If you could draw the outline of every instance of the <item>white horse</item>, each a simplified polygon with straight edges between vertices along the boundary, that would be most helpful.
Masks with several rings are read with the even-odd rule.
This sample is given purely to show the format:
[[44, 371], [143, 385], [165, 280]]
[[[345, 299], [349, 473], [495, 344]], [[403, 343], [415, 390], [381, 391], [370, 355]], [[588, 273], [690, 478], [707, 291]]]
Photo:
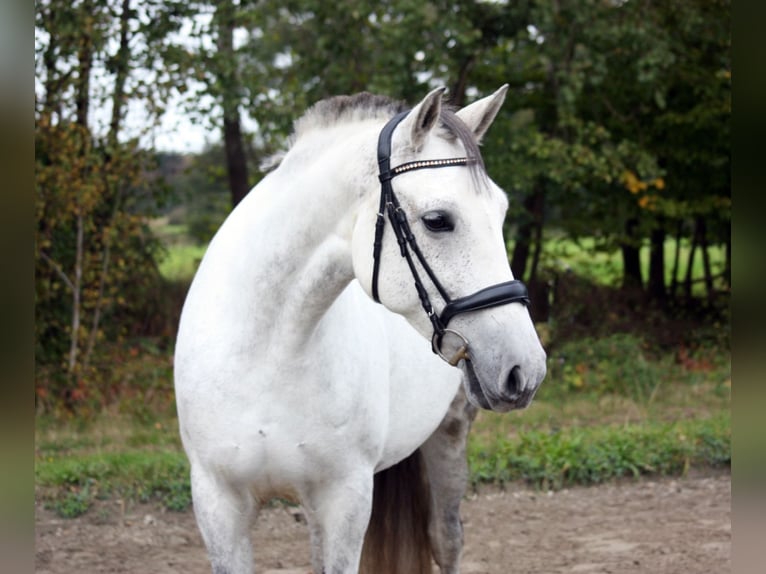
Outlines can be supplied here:
[[[249, 528], [260, 504], [277, 495], [301, 502], [309, 525], [314, 573], [357, 573], [365, 550], [365, 564], [384, 573], [431, 571], [429, 543], [442, 572], [457, 572], [462, 542], [458, 508], [465, 484], [465, 437], [476, 406], [501, 412], [528, 406], [546, 373], [545, 355], [529, 315], [523, 285], [511, 277], [502, 231], [508, 199], [484, 172], [477, 145], [503, 103], [507, 85], [495, 93], [453, 113], [442, 106], [443, 88], [432, 91], [407, 114], [399, 103], [367, 93], [321, 100], [296, 122], [291, 145], [279, 163], [231, 213], [210, 244], [192, 284], [182, 312], [175, 354], [175, 387], [182, 441], [190, 462], [194, 511], [215, 573], [247, 573], [255, 571]], [[413, 522], [421, 507], [432, 512], [427, 532], [417, 531]], [[423, 475], [434, 485], [429, 495]]]

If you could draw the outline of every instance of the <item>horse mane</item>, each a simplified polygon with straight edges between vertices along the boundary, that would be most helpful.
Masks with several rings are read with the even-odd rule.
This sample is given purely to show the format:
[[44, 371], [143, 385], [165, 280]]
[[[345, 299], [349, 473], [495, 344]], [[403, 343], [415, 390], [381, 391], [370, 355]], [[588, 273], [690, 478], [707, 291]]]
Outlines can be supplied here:
[[297, 141], [304, 134], [314, 130], [328, 127], [340, 123], [363, 121], [369, 119], [387, 119], [409, 108], [405, 103], [388, 97], [367, 92], [362, 92], [352, 95], [342, 95], [330, 97], [319, 101], [313, 105], [299, 118], [294, 122], [293, 141]]
[[[410, 107], [404, 102], [385, 96], [364, 92], [358, 94], [333, 96], [319, 101], [308, 108], [306, 112], [293, 123], [293, 131], [288, 140], [288, 148], [271, 156], [260, 165], [263, 172], [276, 168], [289, 150], [301, 137], [308, 133], [342, 123], [378, 119], [387, 120]], [[457, 116], [454, 107], [443, 105], [440, 114], [440, 125], [443, 137], [460, 141], [465, 148], [467, 157], [472, 160], [470, 165], [480, 171], [484, 172], [484, 165], [479, 148], [479, 144], [472, 132]]]

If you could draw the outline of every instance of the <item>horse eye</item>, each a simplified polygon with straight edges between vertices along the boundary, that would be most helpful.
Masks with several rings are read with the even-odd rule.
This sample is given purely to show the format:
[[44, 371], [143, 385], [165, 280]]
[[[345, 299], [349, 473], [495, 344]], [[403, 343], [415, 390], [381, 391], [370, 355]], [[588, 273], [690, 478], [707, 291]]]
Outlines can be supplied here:
[[450, 216], [446, 212], [440, 211], [433, 211], [425, 214], [421, 218], [426, 227], [433, 232], [446, 232], [454, 230], [454, 224]]

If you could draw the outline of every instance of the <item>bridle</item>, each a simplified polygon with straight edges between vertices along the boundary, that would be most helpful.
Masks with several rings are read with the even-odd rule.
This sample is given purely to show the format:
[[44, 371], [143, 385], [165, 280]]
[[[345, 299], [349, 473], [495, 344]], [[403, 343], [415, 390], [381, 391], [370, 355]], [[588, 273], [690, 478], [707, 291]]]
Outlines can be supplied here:
[[[419, 247], [408, 223], [406, 215], [393, 191], [391, 180], [396, 176], [415, 170], [457, 166], [468, 166], [473, 161], [466, 157], [413, 161], [391, 168], [390, 161], [392, 135], [396, 126], [410, 113], [406, 110], [392, 118], [380, 132], [377, 151], [381, 186], [380, 203], [376, 222], [373, 255], [372, 294], [374, 300], [379, 304], [378, 281], [382, 243], [386, 214], [399, 244], [401, 255], [408, 263], [422, 307], [432, 324], [434, 331], [432, 338], [432, 351], [454, 367], [461, 359], [470, 360], [468, 339], [460, 333], [448, 327], [450, 320], [459, 314], [516, 302], [529, 305], [527, 287], [520, 280], [513, 280], [489, 286], [468, 296], [452, 299], [429, 266]], [[414, 261], [413, 253], [446, 304], [440, 315], [435, 312]], [[441, 349], [442, 340], [448, 332], [457, 337], [462, 343], [457, 352], [450, 357], [445, 356]]]

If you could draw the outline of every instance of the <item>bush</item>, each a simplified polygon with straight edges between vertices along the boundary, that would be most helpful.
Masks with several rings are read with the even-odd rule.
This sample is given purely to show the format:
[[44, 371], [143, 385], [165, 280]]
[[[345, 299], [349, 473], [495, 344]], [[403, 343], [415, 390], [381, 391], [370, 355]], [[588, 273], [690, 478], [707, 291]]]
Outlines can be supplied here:
[[549, 355], [548, 362], [548, 376], [551, 381], [546, 385], [559, 389], [559, 391], [590, 392], [601, 395], [610, 393], [628, 397], [638, 402], [646, 402], [666, 375], [666, 365], [662, 362], [650, 360], [648, 346], [641, 338], [630, 334], [616, 334], [611, 336], [597, 339], [587, 338], [566, 343]]
[[555, 489], [577, 484], [584, 485], [600, 483], [617, 478], [647, 475], [677, 475], [685, 473], [690, 466], [706, 466], [713, 467], [729, 465], [731, 460], [731, 430], [729, 413], [725, 413], [705, 420], [685, 421], [670, 423], [652, 423], [619, 427], [611, 426], [567, 429], [557, 432], [531, 431], [512, 439], [501, 438], [489, 445], [472, 435], [469, 444], [468, 455], [472, 483], [491, 482], [504, 483], [519, 480], [542, 489]]

